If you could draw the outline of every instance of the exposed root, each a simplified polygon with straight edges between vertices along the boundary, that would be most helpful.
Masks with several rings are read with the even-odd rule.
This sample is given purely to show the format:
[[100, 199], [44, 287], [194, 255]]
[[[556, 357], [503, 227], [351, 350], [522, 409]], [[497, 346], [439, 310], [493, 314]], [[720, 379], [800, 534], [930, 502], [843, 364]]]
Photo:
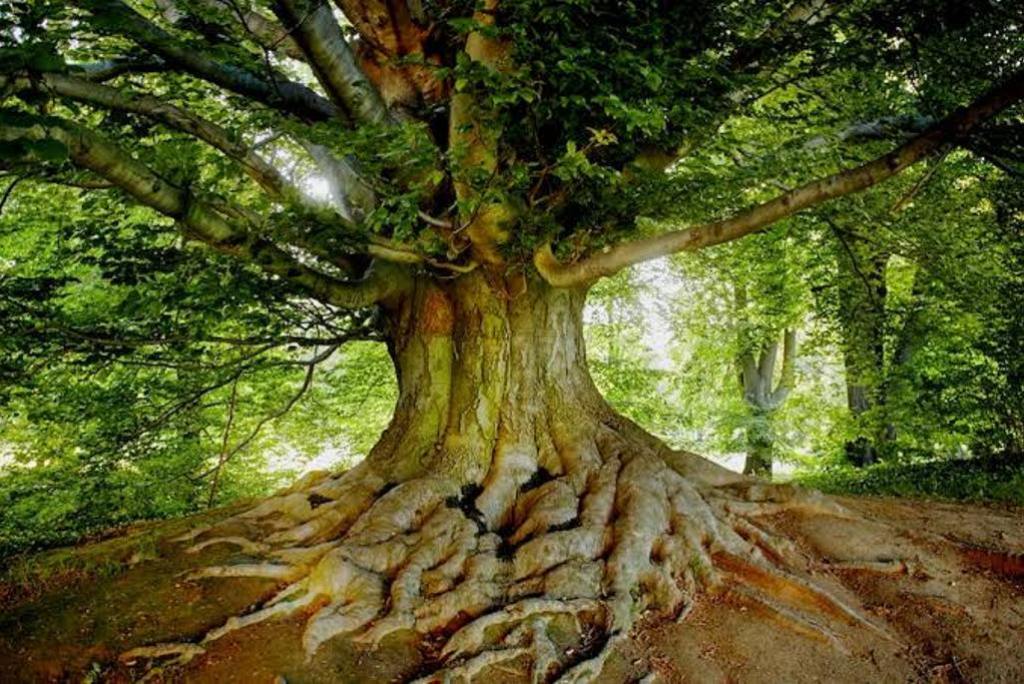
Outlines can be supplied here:
[[577, 627], [581, 627], [580, 618], [585, 612], [600, 616], [604, 610], [600, 602], [588, 599], [578, 599], [567, 601], [537, 598], [525, 600], [506, 606], [502, 609], [483, 616], [465, 626], [450, 637], [442, 651], [441, 656], [445, 660], [477, 654], [487, 646], [489, 639], [493, 640], [495, 633], [500, 632], [504, 635], [513, 634], [515, 628], [540, 616], [548, 618], [561, 614], [568, 614], [575, 620]]
[[889, 639], [893, 638], [888, 632], [874, 622], [863, 612], [850, 605], [824, 587], [780, 569], [771, 570], [737, 557], [722, 554], [716, 558], [716, 565], [732, 572], [745, 586], [754, 588], [766, 596], [770, 596], [810, 614], [816, 614], [840, 620], [852, 626], [864, 627], [877, 632]]
[[197, 553], [208, 547], [220, 544], [225, 544], [237, 546], [241, 550], [253, 554], [258, 554], [267, 551], [270, 547], [266, 544], [255, 542], [244, 537], [236, 536], [230, 536], [228, 537], [219, 537], [205, 540], [195, 544], [187, 549], [186, 552], [192, 554]]
[[229, 618], [225, 624], [207, 633], [201, 643], [206, 644], [216, 640], [231, 632], [259, 623], [276, 616], [286, 616], [310, 605], [316, 597], [311, 594], [307, 595], [293, 601], [271, 603], [257, 611], [243, 616]]
[[626, 639], [627, 635], [620, 633], [609, 638], [600, 650], [596, 656], [578, 663], [569, 669], [557, 680], [556, 684], [582, 684], [591, 681], [601, 673], [608, 658], [614, 651], [618, 643]]
[[975, 546], [964, 546], [962, 552], [965, 557], [973, 563], [1004, 576], [1013, 578], [1024, 577], [1024, 553], [1015, 553], [1006, 551], [996, 550]]
[[531, 652], [529, 648], [510, 648], [506, 649], [493, 650], [482, 653], [457, 666], [439, 673], [435, 673], [413, 680], [413, 684], [432, 684], [462, 682], [469, 683], [478, 675], [493, 667], [508, 663], [520, 658], [529, 656]]
[[300, 578], [302, 570], [296, 566], [267, 563], [259, 563], [257, 564], [244, 564], [224, 566], [208, 566], [192, 572], [188, 575], [188, 579], [193, 580], [204, 578], [221, 577], [247, 577], [283, 580], [287, 581]]
[[[844, 597], [812, 576], [815, 566], [793, 543], [764, 529], [757, 520], [785, 509], [848, 518], [852, 514], [817, 494], [708, 471], [695, 481], [686, 474], [698, 466], [625, 440], [606, 427], [586, 439], [571, 430], [550, 449], [501, 448], [482, 487], [460, 487], [455, 480], [437, 476], [413, 478], [389, 489], [381, 477], [362, 466], [337, 477], [319, 476], [230, 519], [179, 538], [192, 554], [215, 544], [231, 544], [248, 557], [241, 563], [200, 568], [191, 578], [260, 577], [282, 581], [282, 590], [252, 613], [231, 619], [202, 638], [201, 645], [256, 623], [302, 611], [311, 612], [302, 640], [308, 657], [337, 635], [372, 646], [398, 631], [411, 630], [425, 636], [450, 635], [432, 657], [437, 669], [422, 682], [468, 682], [494, 668], [526, 668], [534, 682], [587, 682], [601, 672], [609, 656], [644, 615], [684, 620], [702, 589], [726, 585], [772, 612], [784, 623], [842, 648], [841, 638], [827, 626], [833, 622], [885, 632]], [[906, 572], [903, 561], [877, 561], [828, 565], [836, 569]], [[203, 647], [194, 645], [150, 646], [152, 653], [198, 653]]]
[[131, 649], [118, 656], [120, 661], [129, 664], [141, 659], [157, 659], [175, 656], [180, 664], [186, 662], [206, 651], [201, 646], [189, 643], [165, 643]]
[[776, 600], [762, 592], [741, 587], [736, 587], [733, 591], [743, 597], [759, 604], [768, 610], [778, 622], [787, 626], [799, 633], [828, 643], [844, 654], [849, 653], [835, 633], [819, 621]]
[[910, 571], [910, 565], [906, 561], [898, 559], [882, 559], [878, 560], [846, 561], [828, 561], [823, 564], [824, 568], [858, 572], [868, 572], [893, 575], [902, 574], [908, 574]]

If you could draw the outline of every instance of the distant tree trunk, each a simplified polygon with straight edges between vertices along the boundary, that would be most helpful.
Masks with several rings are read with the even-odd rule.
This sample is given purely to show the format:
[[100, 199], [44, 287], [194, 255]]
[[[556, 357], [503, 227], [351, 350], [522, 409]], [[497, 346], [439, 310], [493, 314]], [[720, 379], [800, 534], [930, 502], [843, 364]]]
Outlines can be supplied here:
[[747, 453], [743, 473], [770, 478], [775, 454], [774, 417], [791, 390], [795, 379], [795, 358], [797, 353], [796, 330], [786, 330], [783, 336], [783, 363], [779, 382], [774, 384], [774, 375], [779, 349], [778, 341], [773, 341], [762, 348], [759, 353], [747, 352], [740, 357], [740, 383], [745, 401], [749, 409], [751, 421], [746, 431]]
[[858, 435], [845, 445], [848, 462], [860, 468], [878, 461], [878, 443], [883, 437], [877, 415], [883, 401], [882, 386], [885, 373], [884, 339], [886, 315], [886, 265], [889, 258], [888, 252], [862, 237], [841, 237], [842, 247], [838, 258], [839, 312], [847, 389], [847, 405], [857, 427]]
[[919, 270], [914, 275], [908, 308], [897, 333], [893, 348], [888, 356], [880, 392], [884, 411], [884, 429], [882, 433], [880, 445], [883, 452], [892, 446], [899, 433], [899, 417], [894, 413], [901, 405], [905, 405], [906, 392], [914, 388], [908, 384], [906, 372], [922, 336], [921, 317], [923, 306], [922, 300], [927, 282], [927, 274]]
[[747, 453], [743, 473], [771, 479], [774, 457], [774, 439], [770, 431], [771, 427], [768, 421], [768, 416], [764, 416], [764, 424], [755, 417], [755, 424], [748, 427], [746, 432], [747, 446]]

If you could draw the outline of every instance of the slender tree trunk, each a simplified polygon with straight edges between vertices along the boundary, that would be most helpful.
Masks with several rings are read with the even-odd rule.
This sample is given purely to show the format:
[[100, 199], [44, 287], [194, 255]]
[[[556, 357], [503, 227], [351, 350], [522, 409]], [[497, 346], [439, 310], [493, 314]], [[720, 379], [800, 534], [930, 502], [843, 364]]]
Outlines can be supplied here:
[[884, 416], [884, 428], [881, 441], [882, 451], [893, 446], [899, 434], [898, 411], [906, 409], [915, 398], [913, 386], [906, 374], [906, 369], [910, 364], [923, 332], [921, 318], [924, 305], [922, 301], [927, 283], [927, 274], [919, 270], [914, 276], [908, 307], [886, 364], [884, 377], [880, 391], [883, 398]]
[[771, 477], [772, 473], [774, 454], [774, 441], [771, 434], [771, 428], [768, 422], [771, 417], [767, 415], [747, 429], [747, 454], [743, 470], [744, 474], [767, 478]]
[[883, 437], [878, 414], [883, 400], [881, 393], [884, 376], [884, 343], [886, 292], [885, 273], [889, 255], [872, 243], [859, 238], [844, 238], [838, 261], [840, 304], [840, 319], [843, 342], [843, 355], [846, 372], [848, 408], [855, 422], [857, 435], [846, 444], [846, 454], [850, 463], [860, 468], [878, 461], [878, 442]]
[[750, 423], [746, 429], [747, 452], [743, 473], [766, 478], [771, 478], [775, 450], [774, 425], [775, 415], [788, 396], [795, 382], [795, 364], [797, 352], [796, 330], [789, 329], [783, 333], [783, 359], [779, 381], [775, 382], [774, 375], [780, 347], [777, 341], [773, 341], [763, 347], [756, 356], [751, 352], [743, 354], [739, 360], [740, 372], [739, 377], [744, 399], [750, 412]]

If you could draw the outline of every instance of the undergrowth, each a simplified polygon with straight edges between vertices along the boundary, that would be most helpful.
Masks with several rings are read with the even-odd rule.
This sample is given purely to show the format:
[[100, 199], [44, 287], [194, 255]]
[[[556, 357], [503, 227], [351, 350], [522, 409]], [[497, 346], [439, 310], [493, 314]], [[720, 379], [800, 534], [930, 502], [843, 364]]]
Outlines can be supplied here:
[[973, 502], [996, 502], [1024, 505], [1024, 455], [1006, 455], [997, 457], [959, 459], [912, 463], [885, 462], [862, 468], [845, 465], [831, 466], [814, 471], [797, 474], [792, 481], [798, 484], [832, 494], [870, 495], [923, 498]]

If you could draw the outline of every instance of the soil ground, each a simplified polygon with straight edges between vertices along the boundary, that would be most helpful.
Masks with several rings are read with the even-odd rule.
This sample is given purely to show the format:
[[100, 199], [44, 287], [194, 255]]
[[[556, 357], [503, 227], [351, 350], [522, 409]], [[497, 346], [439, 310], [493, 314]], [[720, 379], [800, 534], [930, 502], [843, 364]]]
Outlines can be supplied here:
[[[764, 530], [788, 537], [815, 562], [817, 580], [854, 594], [885, 629], [878, 631], [830, 624], [822, 631], [807, 629], [750, 599], [741, 586], [726, 586], [702, 596], [680, 623], [643, 623], [606, 664], [602, 682], [633, 682], [649, 670], [665, 682], [1024, 682], [1024, 510], [878, 498], [839, 498], [840, 503], [873, 522], [786, 511], [760, 520]], [[21, 560], [7, 571], [0, 595], [0, 682], [138, 681], [144, 672], [141, 662], [122, 662], [118, 656], [134, 646], [193, 639], [267, 599], [282, 585], [269, 580], [227, 578], [188, 581], [183, 574], [200, 566], [246, 561], [244, 554], [220, 544], [189, 556], [167, 539], [202, 521], [192, 519], [126, 529], [114, 538]], [[217, 641], [187, 665], [156, 672], [152, 680], [171, 682], [245, 683], [392, 682], [413, 679], [425, 666], [413, 634], [393, 636], [371, 652], [337, 636], [307, 662], [300, 642], [306, 614], [237, 630]], [[486, 672], [487, 684], [527, 681], [526, 662]]]

